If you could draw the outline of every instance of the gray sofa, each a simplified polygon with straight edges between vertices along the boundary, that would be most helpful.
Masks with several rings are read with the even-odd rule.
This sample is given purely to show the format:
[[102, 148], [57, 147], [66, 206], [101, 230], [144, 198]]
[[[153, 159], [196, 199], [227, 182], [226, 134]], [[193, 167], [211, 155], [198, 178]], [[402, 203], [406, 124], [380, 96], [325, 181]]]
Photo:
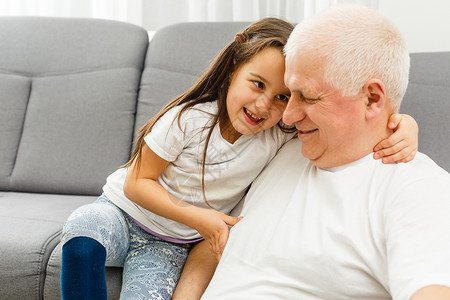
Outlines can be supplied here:
[[[146, 31], [139, 27], [124, 23], [104, 20], [25, 17], [0, 17], [0, 299], [60, 299], [59, 282], [60, 254], [59, 238], [63, 222], [75, 208], [95, 200], [101, 192], [106, 176], [128, 160], [137, 130], [170, 99], [185, 90], [207, 66], [211, 59], [246, 23], [194, 23], [175, 25], [159, 30], [149, 44]], [[450, 147], [450, 100], [450, 53], [412, 54], [411, 82], [401, 110], [416, 117], [420, 128], [420, 150], [428, 154], [450, 172], [450, 158], [447, 154]], [[106, 271], [109, 299], [117, 299], [120, 292], [121, 268], [108, 267]]]

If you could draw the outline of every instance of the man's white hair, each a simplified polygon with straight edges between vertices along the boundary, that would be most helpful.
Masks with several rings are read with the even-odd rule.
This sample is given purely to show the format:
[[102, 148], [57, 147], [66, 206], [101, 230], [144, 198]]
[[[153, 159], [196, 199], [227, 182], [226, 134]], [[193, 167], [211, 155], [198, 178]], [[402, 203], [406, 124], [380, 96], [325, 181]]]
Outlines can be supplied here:
[[312, 53], [323, 59], [325, 68], [324, 83], [341, 90], [347, 95], [356, 95], [370, 78], [380, 79], [385, 84], [387, 97], [388, 97], [394, 110], [398, 111], [408, 83], [410, 60], [406, 44], [398, 29], [389, 21], [377, 12], [361, 6], [346, 6], [339, 6], [314, 16], [297, 25], [290, 37], [285, 47], [285, 52], [287, 59], [300, 51], [306, 51]]

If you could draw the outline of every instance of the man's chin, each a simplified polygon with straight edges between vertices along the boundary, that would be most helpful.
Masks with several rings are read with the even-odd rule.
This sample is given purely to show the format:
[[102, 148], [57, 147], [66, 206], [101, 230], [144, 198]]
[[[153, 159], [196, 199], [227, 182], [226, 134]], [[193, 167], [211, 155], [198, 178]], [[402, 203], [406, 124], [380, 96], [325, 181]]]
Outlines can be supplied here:
[[336, 165], [336, 160], [335, 162], [336, 156], [334, 155], [329, 155], [332, 154], [325, 151], [319, 151], [317, 150], [321, 149], [316, 146], [310, 147], [308, 145], [304, 145], [304, 143], [302, 143], [302, 152], [303, 156], [309, 160], [314, 166], [321, 168], [326, 168], [335, 167]]
[[[319, 161], [322, 157], [323, 155], [320, 153], [318, 153], [317, 149], [312, 149], [303, 143], [302, 144], [302, 153], [304, 157], [308, 159], [314, 164], [314, 162]], [[314, 151], [315, 150], [317, 151]]]

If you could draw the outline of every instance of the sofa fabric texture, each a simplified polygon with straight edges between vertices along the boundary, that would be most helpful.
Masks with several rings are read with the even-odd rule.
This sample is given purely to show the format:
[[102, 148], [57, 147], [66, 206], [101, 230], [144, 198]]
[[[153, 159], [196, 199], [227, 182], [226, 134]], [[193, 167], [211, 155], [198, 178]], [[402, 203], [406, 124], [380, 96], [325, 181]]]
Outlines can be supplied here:
[[[64, 222], [72, 211], [84, 204], [94, 201], [100, 193], [107, 176], [129, 159], [136, 133], [142, 125], [174, 97], [186, 90], [208, 66], [213, 58], [247, 23], [236, 22], [220, 23], [192, 23], [172, 25], [157, 32], [149, 44], [147, 32], [138, 26], [114, 21], [86, 19], [32, 17], [0, 17], [0, 134], [0, 299], [60, 299], [59, 281], [61, 260], [60, 234]], [[419, 149], [431, 157], [450, 172], [450, 158], [447, 154], [450, 144], [450, 102], [446, 99], [450, 93], [450, 52], [412, 54], [410, 84], [400, 111], [413, 115], [420, 125]], [[106, 267], [109, 299], [118, 299], [121, 285], [121, 268]]]

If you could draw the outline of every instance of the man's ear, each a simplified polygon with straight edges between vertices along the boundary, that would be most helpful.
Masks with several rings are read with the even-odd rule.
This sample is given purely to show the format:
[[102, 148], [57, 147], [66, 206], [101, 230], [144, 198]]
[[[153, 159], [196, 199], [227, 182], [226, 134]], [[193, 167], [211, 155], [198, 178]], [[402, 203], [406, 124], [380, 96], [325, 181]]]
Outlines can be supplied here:
[[374, 118], [380, 114], [384, 109], [388, 101], [386, 95], [386, 91], [384, 83], [378, 79], [374, 78], [367, 81], [363, 88], [364, 93], [367, 97], [366, 112], [366, 120], [370, 120]]

